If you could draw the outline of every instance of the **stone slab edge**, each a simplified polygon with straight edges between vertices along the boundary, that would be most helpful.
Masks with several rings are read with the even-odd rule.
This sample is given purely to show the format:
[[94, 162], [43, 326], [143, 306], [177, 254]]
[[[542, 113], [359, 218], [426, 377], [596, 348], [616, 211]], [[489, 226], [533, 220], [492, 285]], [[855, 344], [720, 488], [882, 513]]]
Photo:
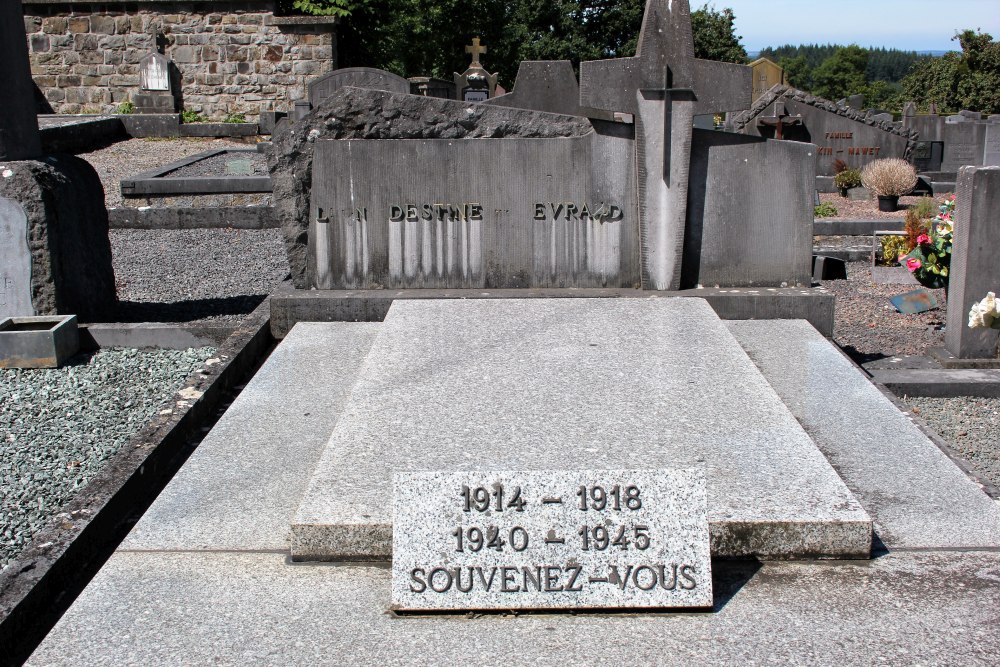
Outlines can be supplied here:
[[455, 289], [368, 290], [296, 290], [286, 282], [271, 294], [271, 324], [274, 337], [281, 340], [298, 321], [330, 322], [335, 321], [383, 321], [393, 301], [399, 299], [598, 298], [692, 297], [705, 299], [721, 319], [805, 319], [824, 336], [832, 337], [834, 320], [834, 295], [822, 288], [708, 288], [670, 292], [606, 288], [529, 289], [513, 290]]
[[861, 372], [870, 378], [873, 385], [904, 414], [961, 470], [990, 497], [1000, 503], [1000, 488], [976, 472], [968, 462], [963, 458], [920, 417], [912, 412], [911, 408], [889, 388], [880, 382], [868, 371], [859, 365], [838, 347], [837, 348], [843, 355], [849, 361]]
[[905, 222], [901, 220], [829, 220], [815, 219], [813, 229], [816, 236], [871, 236], [877, 231], [903, 231], [905, 227]]
[[209, 346], [219, 347], [236, 331], [235, 327], [222, 325], [173, 325], [157, 323], [135, 323], [133, 324], [90, 324], [80, 326], [81, 347], [86, 350], [94, 350], [107, 347], [149, 348], [182, 350], [187, 348]]
[[269, 306], [267, 300], [246, 318], [216, 353], [222, 362], [192, 374], [183, 388], [203, 392], [200, 398], [190, 401], [178, 400], [177, 394], [163, 407], [173, 409], [172, 414], [157, 416], [135, 435], [75, 497], [61, 509], [61, 521], [44, 528], [0, 574], [0, 644], [4, 649], [0, 664], [19, 664], [26, 659], [110, 556], [133, 525], [191, 453], [193, 441], [218, 419], [219, 410], [233, 391], [251, 377], [274, 344], [268, 323]]
[[872, 377], [898, 396], [912, 396], [942, 398], [960, 397], [1000, 398], [1000, 369], [904, 369], [888, 371], [876, 370], [872, 372]]
[[146, 230], [169, 229], [215, 229], [224, 228], [257, 230], [278, 228], [279, 224], [272, 206], [246, 206], [244, 207], [224, 207], [202, 208], [195, 207], [167, 208], [140, 208], [123, 207], [108, 210], [109, 227], [113, 229], [139, 229]]

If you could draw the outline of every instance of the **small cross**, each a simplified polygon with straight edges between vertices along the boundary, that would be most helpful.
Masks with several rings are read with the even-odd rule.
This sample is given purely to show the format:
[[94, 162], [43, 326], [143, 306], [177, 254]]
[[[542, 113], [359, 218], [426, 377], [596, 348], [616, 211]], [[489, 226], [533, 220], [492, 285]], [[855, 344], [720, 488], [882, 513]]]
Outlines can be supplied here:
[[472, 46], [465, 46], [465, 52], [473, 55], [473, 59], [471, 65], [476, 66], [481, 66], [479, 59], [480, 55], [487, 52], [487, 47], [480, 45], [480, 37], [476, 37], [472, 39]]

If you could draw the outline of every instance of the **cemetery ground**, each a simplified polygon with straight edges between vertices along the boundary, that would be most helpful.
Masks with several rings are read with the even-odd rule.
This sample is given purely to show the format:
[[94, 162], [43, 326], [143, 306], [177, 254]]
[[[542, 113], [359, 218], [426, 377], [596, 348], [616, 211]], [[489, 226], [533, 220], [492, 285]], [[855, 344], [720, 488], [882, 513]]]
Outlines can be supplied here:
[[[5, 483], [5, 524], [1, 531], [4, 562], [11, 559], [47, 521], [51, 521], [76, 489], [82, 488], [148, 418], [153, 417], [176, 390], [189, 370], [196, 370], [216, 352], [214, 347], [181, 352], [131, 353], [144, 359], [128, 380], [128, 371], [105, 370], [122, 351], [108, 350], [82, 357], [67, 369], [34, 374], [33, 379], [19, 385], [33, 371], [2, 371], [2, 379], [21, 402], [3, 410], [7, 440], [1, 446], [15, 448], [26, 435], [14, 429], [33, 422], [23, 417], [32, 409], [24, 394], [36, 391], [47, 406], [35, 408], [50, 416], [37, 429], [49, 432], [31, 444], [62, 440], [70, 430], [88, 431], [83, 445], [51, 450], [57, 453], [41, 458], [15, 460], [19, 475], [31, 486]], [[232, 327], [249, 315], [287, 275], [288, 267], [279, 230], [147, 230], [117, 229], [110, 231], [120, 303], [119, 322], [214, 323]], [[873, 283], [868, 260], [848, 263], [848, 279], [821, 283], [836, 295], [835, 340], [856, 363], [889, 362], [926, 355], [928, 349], [942, 344], [946, 305], [943, 291], [936, 292], [941, 308], [916, 315], [899, 314], [889, 303], [889, 299], [914, 287]], [[897, 404], [941, 437], [939, 444], [989, 488], [1000, 486], [1000, 449], [994, 435], [1000, 430], [1000, 398], [920, 398], [903, 396]], [[197, 140], [152, 141], [136, 139], [85, 155], [102, 176], [109, 208], [121, 205], [117, 181], [139, 171], [213, 148], [226, 142]], [[143, 394], [140, 411], [121, 410], [117, 422], [102, 405], [121, 402], [101, 380], [113, 385], [134, 384]], [[853, 202], [849, 219], [868, 218], [876, 207], [870, 202]], [[146, 366], [157, 363], [156, 356], [164, 357], [170, 382], [162, 381]], [[870, 248], [871, 237], [841, 239], [848, 244]], [[80, 415], [102, 428], [89, 430], [79, 423]], [[135, 372], [150, 373], [149, 382], [134, 382]], [[901, 219], [899, 214], [883, 214], [883, 219]], [[57, 416], [60, 404], [66, 406], [66, 414]], [[90, 379], [91, 368], [99, 377]]]

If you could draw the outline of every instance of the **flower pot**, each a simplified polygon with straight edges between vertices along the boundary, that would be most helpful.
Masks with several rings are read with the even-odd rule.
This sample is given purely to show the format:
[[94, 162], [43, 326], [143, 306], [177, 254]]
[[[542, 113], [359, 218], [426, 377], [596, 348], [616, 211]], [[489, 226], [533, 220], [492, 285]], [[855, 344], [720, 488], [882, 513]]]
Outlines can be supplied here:
[[878, 195], [879, 211], [884, 212], [895, 212], [898, 207], [899, 196], [892, 196]]

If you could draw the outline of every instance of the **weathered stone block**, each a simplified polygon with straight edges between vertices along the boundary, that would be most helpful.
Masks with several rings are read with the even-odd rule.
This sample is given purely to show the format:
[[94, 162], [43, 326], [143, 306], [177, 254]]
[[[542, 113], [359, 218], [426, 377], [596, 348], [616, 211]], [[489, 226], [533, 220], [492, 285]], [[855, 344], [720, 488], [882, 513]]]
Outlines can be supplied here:
[[98, 321], [111, 316], [116, 302], [115, 285], [108, 231], [108, 221], [101, 182], [93, 168], [82, 159], [66, 155], [48, 156], [44, 161], [20, 161], [3, 163], [4, 178], [0, 178], [0, 196], [18, 203], [28, 220], [28, 241], [31, 257], [31, 301], [36, 315], [75, 314], [83, 321]]
[[180, 46], [172, 50], [171, 56], [174, 62], [180, 64], [188, 64], [198, 62], [198, 51], [196, 48], [188, 46]]
[[67, 32], [68, 23], [67, 19], [62, 17], [45, 17], [42, 21], [42, 30], [48, 34], [61, 34]]
[[85, 34], [90, 32], [90, 18], [85, 16], [72, 17], [68, 19], [68, 29], [70, 33], [79, 34]]
[[106, 15], [94, 15], [90, 17], [91, 32], [99, 34], [113, 35], [116, 31], [116, 22], [114, 17]]
[[50, 47], [50, 40], [48, 36], [44, 34], [34, 34], [30, 36], [30, 47], [31, 51], [36, 53], [49, 51]]

